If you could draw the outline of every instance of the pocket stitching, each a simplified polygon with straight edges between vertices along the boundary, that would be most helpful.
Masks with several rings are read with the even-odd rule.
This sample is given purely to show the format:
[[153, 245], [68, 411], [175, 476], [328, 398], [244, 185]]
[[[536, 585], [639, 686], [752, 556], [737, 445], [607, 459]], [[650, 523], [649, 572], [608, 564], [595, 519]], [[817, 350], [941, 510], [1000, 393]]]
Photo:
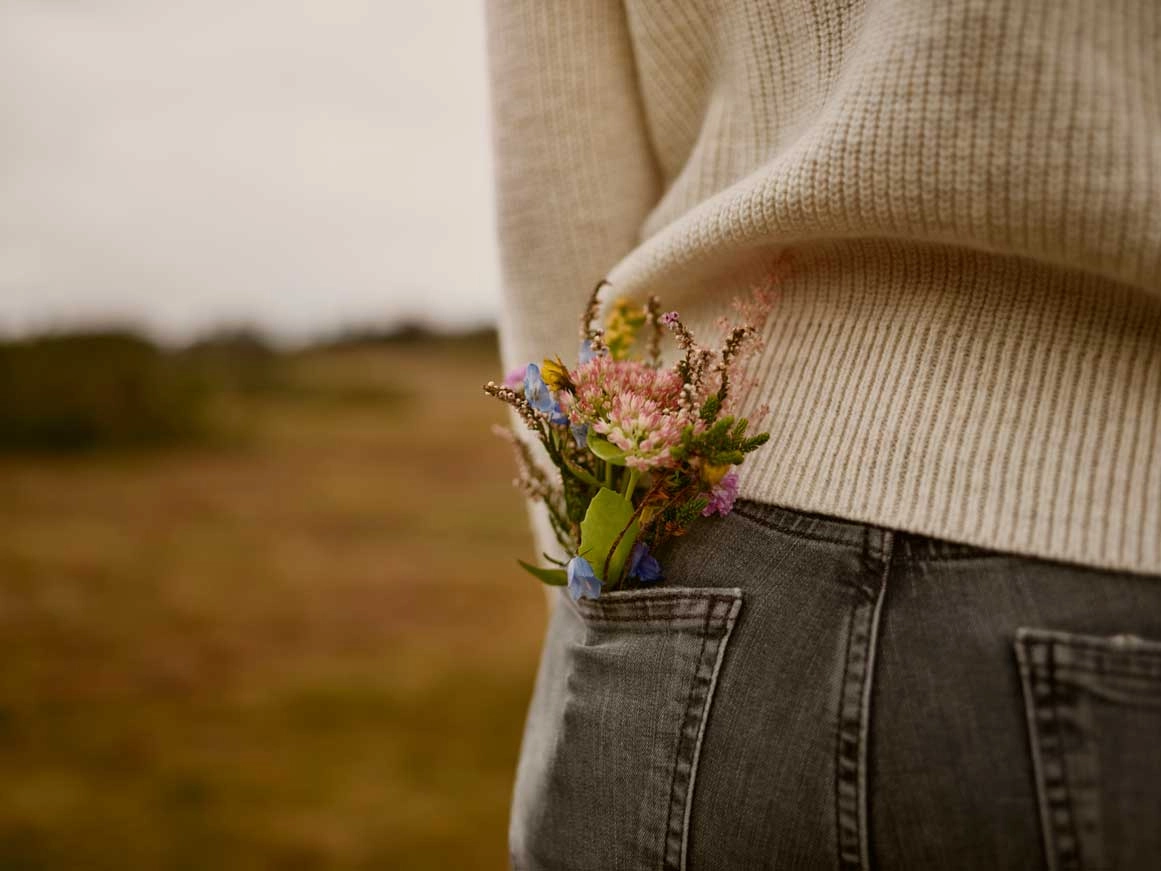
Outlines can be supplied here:
[[[1079, 716], [1067, 693], [1099, 693], [1099, 688], [1086, 684], [1083, 678], [1121, 678], [1141, 683], [1141, 701], [1153, 701], [1161, 692], [1161, 643], [1135, 637], [1090, 635], [1025, 627], [1017, 629], [1014, 647], [1019, 666], [1046, 860], [1050, 869], [1082, 867], [1082, 863], [1093, 862], [1101, 868], [1104, 856], [1101, 833], [1085, 801], [1077, 808], [1077, 794], [1068, 758], [1081, 752], [1076, 746], [1066, 752], [1060, 732], [1062, 721]], [[1095, 752], [1086, 739], [1084, 753]], [[1080, 783], [1082, 796], [1091, 786]]]
[[[1063, 863], [1071, 868], [1079, 858], [1079, 837], [1073, 812], [1070, 787], [1063, 760], [1059, 758], [1059, 713], [1058, 694], [1050, 681], [1046, 684], [1043, 672], [1051, 666], [1047, 663], [1034, 662], [1032, 654], [1036, 647], [1044, 651], [1050, 664], [1052, 657], [1051, 645], [1031, 632], [1019, 630], [1015, 644], [1024, 693], [1025, 712], [1036, 780], [1035, 784], [1040, 813], [1042, 838], [1047, 866], [1054, 871]], [[1051, 735], [1045, 721], [1049, 718], [1052, 726]], [[1037, 698], [1038, 694], [1048, 694], [1043, 702]], [[1051, 760], [1051, 771], [1046, 765]]]
[[[637, 856], [661, 871], [682, 871], [686, 868], [691, 814], [702, 747], [725, 654], [744, 597], [740, 589], [709, 587], [668, 587], [612, 592], [596, 600], [574, 600], [561, 590], [566, 602], [559, 603], [559, 617], [571, 625], [578, 649], [598, 644], [604, 635], [640, 636], [654, 636], [660, 640], [668, 633], [688, 638], [685, 678], [667, 697], [666, 730], [671, 736], [658, 756], [650, 817], [647, 829], [638, 830]], [[530, 850], [537, 836], [522, 841], [522, 849]], [[511, 852], [510, 860], [516, 868], [523, 857]], [[670, 766], [668, 784], [664, 779], [664, 765]]]
[[[678, 795], [678, 776], [683, 750], [688, 737], [689, 721], [694, 704], [695, 694], [702, 680], [700, 673], [704, 664], [707, 644], [710, 638], [710, 611], [707, 607], [703, 624], [701, 648], [697, 657], [698, 668], [691, 681], [674, 754], [671, 777], [665, 849], [663, 856], [664, 867], [684, 868], [685, 818], [684, 809], [681, 815], [683, 821], [676, 826]], [[695, 744], [690, 759], [690, 770], [686, 787], [687, 799], [692, 798], [692, 790], [696, 772], [699, 747]], [[701, 720], [708, 719], [708, 702], [712, 695], [707, 689], [706, 702], [702, 706]], [[673, 839], [680, 833], [677, 862], [673, 862]], [[674, 832], [676, 827], [681, 832]]]
[[741, 590], [737, 588], [707, 588], [683, 587], [651, 590], [618, 591], [596, 600], [585, 599], [575, 600], [568, 598], [569, 605], [586, 621], [604, 623], [627, 623], [670, 622], [683, 619], [702, 621], [708, 613], [716, 624], [722, 619], [718, 611], [722, 605], [729, 606], [741, 599]]
[[[1029, 654], [1040, 650], [1049, 659], [1053, 676], [1064, 677], [1071, 673], [1116, 677], [1156, 682], [1161, 681], [1161, 643], [1138, 639], [1129, 645], [1116, 641], [1119, 636], [1103, 637], [1022, 628], [1018, 630], [1016, 644], [1023, 647]], [[1030, 662], [1030, 667], [1043, 668], [1043, 663]]]
[[[679, 738], [671, 787], [670, 816], [667, 827], [666, 851], [664, 856], [667, 868], [676, 868], [682, 871], [686, 868], [690, 821], [702, 745], [710, 716], [712, 703], [725, 654], [742, 602], [742, 591], [735, 589], [731, 598], [716, 596], [711, 608], [706, 611], [702, 650], [699, 655], [699, 668], [691, 685], [690, 700], [698, 684], [704, 684], [704, 697], [698, 706], [701, 712], [696, 715], [697, 729], [689, 761], [688, 780], [684, 787], [684, 806], [678, 820], [674, 806], [677, 775], [677, 762], [681, 754], [681, 745], [692, 725], [689, 721], [691, 706], [688, 702]], [[723, 623], [720, 634], [715, 634], [716, 655], [712, 656], [712, 665], [706, 661], [705, 648], [710, 636], [710, 621]], [[674, 845], [670, 842], [679, 834], [675, 860], [672, 854]], [[703, 667], [709, 667], [709, 675], [703, 678], [701, 674]], [[717, 610], [725, 605], [724, 614]]]
[[740, 588], [668, 587], [615, 592], [596, 600], [568, 600], [577, 616], [588, 626], [615, 625], [630, 628], [635, 624], [642, 628], [657, 631], [697, 631], [701, 639], [685, 702], [678, 720], [678, 732], [674, 750], [661, 848], [662, 868], [666, 871], [681, 871], [686, 867], [689, 826], [701, 749], [724, 656], [743, 598]]

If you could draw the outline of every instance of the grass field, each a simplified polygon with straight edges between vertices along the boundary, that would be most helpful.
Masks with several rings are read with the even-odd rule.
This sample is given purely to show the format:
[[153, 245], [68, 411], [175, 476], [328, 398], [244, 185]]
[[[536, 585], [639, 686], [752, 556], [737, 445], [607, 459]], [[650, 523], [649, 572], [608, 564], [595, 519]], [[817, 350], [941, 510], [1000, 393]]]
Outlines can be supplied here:
[[504, 868], [507, 808], [518, 743], [544, 620], [544, 594], [513, 562], [532, 553], [522, 501], [512, 489], [508, 448], [487, 430], [504, 415], [478, 388], [499, 367], [492, 343], [478, 340], [365, 345], [278, 357], [279, 390], [223, 392], [212, 400], [217, 437], [164, 448], [0, 455], [0, 869], [263, 869]]

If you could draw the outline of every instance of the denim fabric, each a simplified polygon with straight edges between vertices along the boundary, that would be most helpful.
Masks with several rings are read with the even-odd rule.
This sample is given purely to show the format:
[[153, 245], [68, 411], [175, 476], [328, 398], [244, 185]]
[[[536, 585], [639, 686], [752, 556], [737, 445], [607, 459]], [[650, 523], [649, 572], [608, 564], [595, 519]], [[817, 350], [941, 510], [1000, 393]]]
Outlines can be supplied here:
[[1161, 578], [1105, 572], [997, 553], [776, 507], [740, 502], [729, 517], [704, 522], [660, 552], [668, 577], [661, 586], [574, 602], [562, 595], [549, 627], [519, 763], [509, 836], [514, 869], [749, 869], [753, 868], [1078, 869], [1161, 868]]

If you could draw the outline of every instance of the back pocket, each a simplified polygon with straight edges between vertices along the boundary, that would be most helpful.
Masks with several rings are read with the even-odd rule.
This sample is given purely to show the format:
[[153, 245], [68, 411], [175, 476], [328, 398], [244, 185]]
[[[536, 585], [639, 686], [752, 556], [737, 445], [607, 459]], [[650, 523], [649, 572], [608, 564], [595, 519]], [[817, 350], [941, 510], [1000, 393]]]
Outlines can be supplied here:
[[510, 834], [511, 859], [514, 869], [683, 869], [688, 821], [701, 743], [726, 645], [742, 603], [740, 589], [663, 588], [606, 594], [599, 599], [574, 602], [562, 595], [551, 621], [527, 723], [517, 777]]
[[1161, 774], [1161, 644], [1131, 636], [1099, 637], [1021, 628], [1016, 641], [1036, 776], [1047, 864], [1050, 869], [1154, 869], [1161, 857]]

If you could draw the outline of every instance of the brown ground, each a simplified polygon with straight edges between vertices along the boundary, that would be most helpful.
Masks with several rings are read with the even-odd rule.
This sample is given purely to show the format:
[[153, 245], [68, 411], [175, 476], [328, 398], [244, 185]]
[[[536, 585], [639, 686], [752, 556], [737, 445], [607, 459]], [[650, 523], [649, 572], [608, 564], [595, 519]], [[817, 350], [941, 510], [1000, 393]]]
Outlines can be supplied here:
[[478, 390], [497, 366], [493, 349], [479, 342], [318, 352], [282, 362], [300, 390], [219, 401], [236, 437], [219, 444], [161, 451], [0, 458], [0, 869], [502, 868], [511, 777], [543, 623], [543, 595], [513, 560], [531, 555], [521, 498], [511, 489], [508, 448], [487, 431], [504, 414]]

